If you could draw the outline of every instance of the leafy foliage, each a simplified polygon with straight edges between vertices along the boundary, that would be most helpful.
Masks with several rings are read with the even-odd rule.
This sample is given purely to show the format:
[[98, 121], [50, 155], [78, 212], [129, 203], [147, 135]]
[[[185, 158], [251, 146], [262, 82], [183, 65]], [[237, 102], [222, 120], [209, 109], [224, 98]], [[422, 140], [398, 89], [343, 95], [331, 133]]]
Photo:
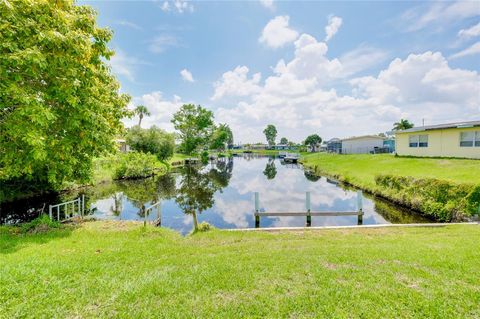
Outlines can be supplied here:
[[163, 161], [173, 156], [175, 145], [175, 140], [174, 135], [154, 126], [148, 129], [143, 129], [138, 126], [136, 126], [129, 129], [126, 137], [127, 143], [134, 150], [145, 153], [150, 153], [156, 155], [159, 160]]
[[390, 198], [402, 204], [407, 205], [437, 220], [442, 221], [460, 220], [464, 218], [462, 217], [475, 215], [480, 204], [480, 186], [474, 186], [470, 184], [457, 184], [446, 181], [429, 178], [415, 179], [417, 178], [389, 175], [378, 175], [375, 179], [376, 184], [386, 189]]
[[314, 134], [309, 136], [305, 139], [304, 144], [313, 148], [317, 145], [321, 143], [322, 142], [322, 138], [317, 134]]
[[406, 119], [402, 119], [398, 122], [394, 123], [393, 131], [394, 130], [404, 130], [409, 129], [414, 127], [414, 124], [410, 122]]
[[282, 137], [280, 141], [280, 144], [285, 144], [285, 145], [289, 143], [288, 139], [286, 137]]
[[24, 233], [40, 233], [45, 232], [53, 228], [59, 228], [61, 224], [57, 221], [54, 221], [50, 219], [48, 215], [44, 214], [42, 214], [42, 215], [35, 219], [27, 223], [22, 224], [21, 227], [21, 231]]
[[209, 137], [210, 137], [214, 128], [213, 118], [213, 114], [211, 111], [207, 110], [199, 105], [196, 106], [192, 104], [184, 104], [179, 111], [174, 114], [172, 121], [175, 128], [179, 133], [179, 137], [181, 141], [180, 147], [180, 151], [187, 154], [191, 154], [198, 150], [198, 149], [207, 145]]
[[211, 140], [210, 145], [210, 149], [219, 150], [217, 151], [225, 150], [225, 145], [229, 146], [233, 145], [233, 134], [230, 128], [227, 124], [220, 124], [215, 130], [212, 135], [210, 139]]
[[136, 114], [139, 116], [139, 120], [138, 127], [141, 127], [141, 123], [144, 116], [150, 116], [151, 114], [147, 107], [142, 105], [139, 105], [135, 107], [134, 112]]
[[22, 179], [41, 184], [46, 188], [59, 188], [66, 181], [86, 182], [90, 178], [92, 159], [100, 154], [114, 150], [114, 137], [124, 128], [120, 120], [129, 114], [126, 106], [130, 97], [119, 93], [119, 84], [105, 62], [114, 54], [107, 46], [112, 36], [112, 31], [96, 26], [96, 12], [88, 6], [77, 6], [70, 0], [48, 1], [36, 1], [18, 0], [13, 2], [0, 1], [0, 172], [0, 180]]
[[270, 124], [264, 129], [263, 133], [265, 134], [266, 138], [267, 141], [269, 145], [275, 145], [275, 142], [277, 134], [277, 130], [275, 126], [271, 124]]
[[164, 174], [166, 171], [166, 166], [158, 161], [155, 155], [142, 153], [138, 152], [131, 152], [123, 154], [119, 154], [119, 160], [116, 167], [114, 175], [114, 179], [141, 178], [147, 177], [156, 174]]

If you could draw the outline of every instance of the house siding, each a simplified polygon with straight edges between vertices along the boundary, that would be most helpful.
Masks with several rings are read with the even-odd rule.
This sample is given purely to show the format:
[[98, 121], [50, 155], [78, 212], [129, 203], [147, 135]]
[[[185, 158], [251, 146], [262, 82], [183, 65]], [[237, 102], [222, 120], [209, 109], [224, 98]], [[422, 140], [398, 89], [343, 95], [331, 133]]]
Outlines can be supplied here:
[[[480, 131], [480, 127], [475, 127], [473, 128], [459, 128], [443, 129], [414, 132], [404, 133], [400, 132], [396, 133], [396, 151], [398, 155], [425, 157], [448, 157], [469, 158], [480, 159], [480, 147], [460, 147], [460, 133], [463, 132]], [[428, 135], [428, 147], [409, 147], [409, 137], [415, 135]]]
[[369, 153], [374, 150], [375, 146], [380, 148], [383, 147], [383, 139], [377, 138], [366, 137], [364, 138], [359, 138], [346, 140], [342, 140], [342, 154], [354, 154]]

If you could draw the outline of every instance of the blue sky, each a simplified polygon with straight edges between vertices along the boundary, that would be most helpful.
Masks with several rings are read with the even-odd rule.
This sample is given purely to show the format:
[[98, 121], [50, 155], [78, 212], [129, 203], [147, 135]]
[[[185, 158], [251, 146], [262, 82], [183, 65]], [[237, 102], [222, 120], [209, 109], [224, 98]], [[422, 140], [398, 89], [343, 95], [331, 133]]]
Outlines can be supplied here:
[[[350, 136], [383, 132], [390, 129], [393, 123], [401, 117], [409, 118], [419, 125], [424, 118], [427, 124], [480, 119], [480, 2], [425, 2], [227, 1], [110, 1], [80, 2], [97, 8], [99, 24], [115, 30], [111, 46], [117, 53], [111, 62], [113, 71], [121, 81], [122, 90], [133, 97], [132, 105], [145, 104], [152, 112], [152, 116], [145, 120], [145, 125], [156, 125], [171, 131], [170, 116], [184, 103], [197, 103], [213, 110], [217, 121], [228, 123], [233, 129], [238, 143], [263, 141], [262, 131], [266, 124], [276, 124], [280, 135], [299, 142], [313, 132], [325, 138]], [[136, 122], [125, 120], [127, 126]]]

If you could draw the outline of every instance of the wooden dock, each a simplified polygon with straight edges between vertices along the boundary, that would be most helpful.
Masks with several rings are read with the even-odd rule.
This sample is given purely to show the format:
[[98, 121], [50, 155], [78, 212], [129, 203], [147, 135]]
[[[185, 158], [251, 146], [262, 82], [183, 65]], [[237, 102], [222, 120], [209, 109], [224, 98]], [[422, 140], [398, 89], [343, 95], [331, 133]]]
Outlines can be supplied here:
[[357, 211], [311, 211], [310, 198], [310, 192], [306, 192], [306, 211], [296, 212], [260, 212], [259, 197], [259, 193], [255, 191], [255, 210], [254, 214], [255, 220], [255, 228], [260, 228], [260, 221], [261, 217], [306, 217], [306, 226], [309, 227], [311, 226], [311, 217], [314, 216], [328, 217], [335, 216], [357, 216], [357, 225], [363, 225], [363, 214], [364, 216], [362, 198], [363, 196], [362, 191], [357, 191]]

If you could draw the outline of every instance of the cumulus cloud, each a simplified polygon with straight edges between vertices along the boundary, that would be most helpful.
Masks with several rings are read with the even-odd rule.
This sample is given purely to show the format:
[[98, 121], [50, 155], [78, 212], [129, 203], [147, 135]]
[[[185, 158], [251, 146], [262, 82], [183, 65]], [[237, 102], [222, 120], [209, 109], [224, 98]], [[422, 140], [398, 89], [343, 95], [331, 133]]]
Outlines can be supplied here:
[[[162, 92], [158, 91], [155, 91], [148, 94], [145, 94], [139, 97], [134, 97], [129, 107], [132, 109], [137, 105], [145, 105], [151, 113], [151, 116], [144, 117], [142, 123], [142, 127], [149, 127], [153, 125], [172, 132], [174, 129], [172, 123], [170, 122], [175, 112], [179, 110], [182, 105], [185, 104], [180, 97], [175, 95], [171, 100], [164, 99]], [[138, 124], [138, 118], [135, 117], [131, 119], [126, 119], [122, 122], [128, 127]]]
[[340, 17], [334, 16], [329, 16], [328, 23], [326, 27], [325, 26], [325, 31], [326, 35], [325, 40], [327, 42], [337, 33], [339, 29], [342, 24], [342, 20]]
[[261, 5], [265, 6], [264, 7], [269, 9], [272, 10], [275, 8], [274, 4], [274, 0], [260, 0]]
[[[391, 129], [392, 123], [401, 118], [408, 118], [418, 124], [424, 117], [429, 123], [471, 119], [480, 117], [479, 90], [480, 77], [478, 72], [451, 68], [446, 59], [440, 52], [427, 52], [419, 54], [411, 54], [404, 59], [396, 58], [376, 76], [354, 77], [371, 59], [384, 60], [387, 54], [368, 47], [360, 47], [337, 58], [327, 58], [328, 45], [307, 34], [302, 34], [295, 42], [294, 56], [289, 60], [281, 59], [272, 70], [272, 74], [262, 83], [260, 76], [249, 78], [248, 67], [244, 66], [225, 73], [220, 80], [215, 83], [215, 92], [211, 100], [233, 99], [236, 104], [232, 107], [219, 107], [215, 117], [221, 122], [227, 122], [232, 127], [237, 140], [252, 142], [263, 141], [262, 130], [268, 124], [272, 123], [276, 125], [280, 135], [285, 135], [300, 142], [307, 134], [315, 132], [326, 138], [377, 133]], [[351, 90], [344, 90], [341, 95], [333, 88], [339, 84]]]
[[465, 49], [450, 56], [450, 59], [455, 59], [471, 55], [476, 55], [480, 54], [480, 42], [476, 42], [476, 43]]
[[284, 46], [285, 44], [293, 42], [298, 36], [298, 32], [294, 30], [289, 27], [289, 16], [278, 16], [273, 19], [269, 21], [263, 30], [259, 41], [272, 48], [278, 48]]
[[179, 13], [189, 12], [193, 12], [194, 11], [194, 7], [192, 3], [190, 1], [186, 0], [177, 0], [169, 1], [167, 0], [162, 3], [160, 7], [163, 11], [167, 12], [171, 11], [175, 11]]
[[180, 74], [183, 80], [189, 82], [194, 82], [193, 76], [191, 72], [186, 69], [184, 69], [180, 71]]
[[480, 23], [477, 24], [467, 29], [463, 29], [458, 32], [458, 35], [460, 38], [467, 39], [474, 37], [480, 36]]
[[216, 100], [223, 98], [225, 96], [247, 96], [255, 93], [259, 91], [260, 89], [259, 83], [261, 78], [261, 74], [257, 73], [253, 74], [252, 78], [248, 78], [249, 69], [245, 66], [237, 66], [234, 70], [223, 73], [221, 80], [214, 83], [215, 92], [211, 99]]

